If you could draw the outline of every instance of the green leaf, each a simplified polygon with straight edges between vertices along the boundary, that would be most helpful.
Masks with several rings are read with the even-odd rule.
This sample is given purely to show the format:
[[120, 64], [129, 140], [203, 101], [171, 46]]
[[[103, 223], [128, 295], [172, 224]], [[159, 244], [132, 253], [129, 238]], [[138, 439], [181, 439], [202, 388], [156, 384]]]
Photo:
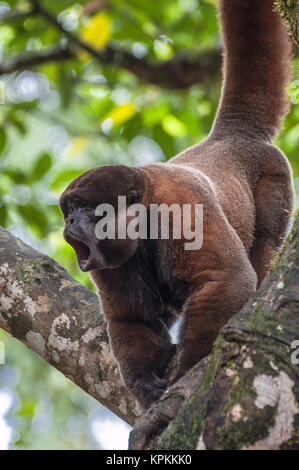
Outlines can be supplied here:
[[28, 179], [30, 183], [35, 182], [41, 180], [43, 176], [47, 173], [52, 166], [52, 160], [51, 156], [47, 153], [43, 153], [39, 158], [37, 161], [33, 170], [32, 176]]
[[7, 138], [6, 139], [6, 134], [3, 128], [0, 128], [0, 154], [1, 156], [3, 152], [5, 147]]
[[66, 109], [69, 105], [71, 101], [72, 94], [73, 88], [71, 82], [72, 78], [71, 71], [68, 71], [65, 67], [59, 69], [59, 78], [58, 76], [60, 91], [60, 95], [62, 99], [62, 104]]
[[169, 107], [167, 103], [161, 103], [157, 105], [157, 106], [149, 108], [144, 109], [142, 113], [143, 118], [143, 122], [146, 128], [147, 127], [153, 127], [158, 124], [160, 123], [163, 118], [169, 111]]
[[31, 418], [34, 416], [36, 406], [36, 402], [28, 400], [28, 401], [26, 400], [22, 405], [22, 406], [18, 412], [19, 415], [26, 418], [28, 417]]
[[26, 184], [27, 182], [27, 177], [25, 173], [24, 173], [20, 170], [12, 170], [6, 169], [4, 172], [4, 174], [10, 178], [14, 184]]
[[186, 135], [187, 133], [187, 129], [184, 123], [182, 122], [173, 115], [172, 114], [168, 114], [163, 118], [162, 125], [163, 128], [170, 136], [175, 137], [182, 137]]
[[37, 237], [43, 237], [46, 235], [47, 231], [48, 220], [45, 212], [42, 210], [31, 204], [28, 204], [23, 206], [18, 206], [18, 212], [29, 226], [35, 233]]
[[58, 174], [52, 183], [52, 189], [60, 189], [62, 185], [65, 185], [70, 183], [81, 174], [87, 170], [67, 170]]
[[20, 134], [25, 135], [26, 133], [26, 129], [25, 125], [20, 121], [16, 120], [14, 121], [13, 122], [13, 123], [16, 128], [19, 132]]
[[0, 226], [5, 227], [6, 227], [7, 220], [8, 216], [8, 212], [6, 207], [2, 205], [0, 205]]

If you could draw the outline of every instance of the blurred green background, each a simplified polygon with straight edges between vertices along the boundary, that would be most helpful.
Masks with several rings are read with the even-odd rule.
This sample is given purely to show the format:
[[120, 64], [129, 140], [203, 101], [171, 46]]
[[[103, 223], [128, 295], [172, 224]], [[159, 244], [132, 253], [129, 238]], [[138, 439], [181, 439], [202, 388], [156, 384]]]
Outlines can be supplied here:
[[[73, 250], [64, 242], [62, 235], [63, 222], [57, 206], [58, 197], [71, 180], [93, 166], [115, 163], [142, 165], [156, 161], [164, 161], [207, 136], [213, 121], [220, 92], [220, 66], [203, 81], [179, 90], [170, 85], [174, 78], [170, 69], [166, 75], [150, 78], [151, 84], [142, 73], [133, 74], [130, 57], [139, 62], [141, 69], [185, 57], [196, 63], [196, 57], [213, 57], [221, 47], [214, 0], [166, 0], [158, 3], [154, 0], [126, 0], [92, 1], [44, 0], [41, 4], [51, 12], [54, 22], [36, 10], [36, 3], [25, 0], [0, 1], [0, 151], [0, 224], [36, 248], [52, 257], [61, 264], [78, 280], [93, 289], [88, 276], [79, 271]], [[0, 448], [53, 449], [126, 448], [129, 428], [85, 393], [17, 341], [0, 331], [0, 340], [5, 346], [5, 365], [0, 366]], [[294, 63], [294, 77], [290, 89], [291, 110], [275, 143], [288, 155], [294, 171], [295, 185], [299, 187], [299, 78], [298, 61]], [[117, 54], [107, 55], [105, 62], [76, 46], [73, 35], [103, 54], [110, 46]], [[130, 58], [123, 59], [123, 50]], [[297, 190], [297, 207], [299, 207], [299, 195]]]

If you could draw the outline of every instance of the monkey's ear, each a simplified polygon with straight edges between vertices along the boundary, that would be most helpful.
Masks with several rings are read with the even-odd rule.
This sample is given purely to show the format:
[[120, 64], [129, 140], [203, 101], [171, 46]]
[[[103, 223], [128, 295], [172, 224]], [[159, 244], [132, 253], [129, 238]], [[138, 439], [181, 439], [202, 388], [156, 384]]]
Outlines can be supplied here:
[[132, 192], [131, 190], [128, 196], [128, 205], [131, 205], [137, 203], [139, 200], [139, 194], [136, 190], [132, 190]]

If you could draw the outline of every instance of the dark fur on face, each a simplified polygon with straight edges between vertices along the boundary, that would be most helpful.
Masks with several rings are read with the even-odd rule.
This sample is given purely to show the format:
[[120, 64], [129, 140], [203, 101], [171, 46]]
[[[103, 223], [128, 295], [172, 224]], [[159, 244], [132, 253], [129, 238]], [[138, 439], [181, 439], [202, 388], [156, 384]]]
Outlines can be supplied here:
[[[164, 164], [159, 163], [138, 169], [117, 166], [95, 168], [76, 179], [62, 195], [60, 203], [66, 220], [65, 238], [76, 250], [80, 266], [84, 270], [91, 270], [92, 279], [97, 285], [108, 324], [110, 342], [125, 384], [145, 407], [158, 398], [170, 382], [175, 381], [210, 351], [219, 331], [234, 314], [238, 312], [264, 279], [274, 258], [284, 239], [293, 207], [294, 195], [292, 173], [287, 159], [271, 142], [287, 109], [286, 87], [290, 74], [291, 51], [287, 29], [278, 14], [273, 12], [274, 0], [220, 0], [220, 19], [224, 40], [224, 82], [221, 100], [212, 131], [208, 138]], [[100, 203], [107, 202], [115, 206], [118, 195], [125, 195], [149, 208], [150, 204], [203, 204], [203, 247], [196, 251], [184, 251], [184, 240], [126, 240], [119, 244], [117, 240], [97, 241], [94, 232], [96, 222], [92, 209]], [[183, 315], [178, 348], [171, 344], [168, 329], [178, 315]]]
[[[65, 218], [65, 225], [64, 236], [67, 242], [75, 249], [80, 267], [83, 271], [89, 271], [95, 269], [115, 268], [127, 261], [136, 252], [138, 241], [126, 239], [106, 240], [99, 240], [96, 236], [96, 224], [101, 219], [94, 214], [98, 204], [108, 204], [112, 205], [117, 215], [118, 201], [118, 196], [125, 196], [129, 205], [142, 200], [144, 185], [142, 175], [135, 169], [119, 165], [117, 166], [104, 166], [92, 169], [81, 175], [70, 184], [60, 199], [60, 206]], [[117, 186], [114, 184], [118, 181]]]

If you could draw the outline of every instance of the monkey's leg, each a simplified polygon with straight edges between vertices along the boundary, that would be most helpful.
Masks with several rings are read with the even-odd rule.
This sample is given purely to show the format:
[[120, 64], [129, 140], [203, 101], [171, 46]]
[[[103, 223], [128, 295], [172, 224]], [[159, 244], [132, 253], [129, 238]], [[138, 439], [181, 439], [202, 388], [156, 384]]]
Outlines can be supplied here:
[[109, 334], [113, 352], [119, 364], [121, 373], [125, 384], [142, 405], [146, 408], [154, 401], [158, 399], [167, 387], [167, 381], [161, 378], [168, 363], [174, 352], [174, 345], [171, 344], [167, 328], [158, 319], [151, 325], [140, 321], [136, 321], [120, 319], [109, 321]]
[[186, 371], [211, 352], [213, 344], [221, 328], [226, 324], [230, 317], [237, 313], [248, 299], [255, 292], [256, 284], [256, 276], [253, 269], [246, 266], [246, 269], [240, 271], [239, 275], [235, 277], [231, 277], [225, 273], [220, 273], [201, 287], [199, 287], [187, 301], [184, 308], [183, 317], [183, 322], [180, 334], [180, 342], [178, 346], [177, 365], [177, 370], [172, 373], [171, 382], [178, 380]]
[[254, 245], [251, 247], [250, 260], [258, 276], [258, 287], [269, 271], [272, 261], [283, 243], [290, 221], [290, 217], [293, 206], [293, 188], [291, 178], [287, 175], [283, 176], [266, 176], [261, 179], [258, 184], [255, 191], [256, 220]]

